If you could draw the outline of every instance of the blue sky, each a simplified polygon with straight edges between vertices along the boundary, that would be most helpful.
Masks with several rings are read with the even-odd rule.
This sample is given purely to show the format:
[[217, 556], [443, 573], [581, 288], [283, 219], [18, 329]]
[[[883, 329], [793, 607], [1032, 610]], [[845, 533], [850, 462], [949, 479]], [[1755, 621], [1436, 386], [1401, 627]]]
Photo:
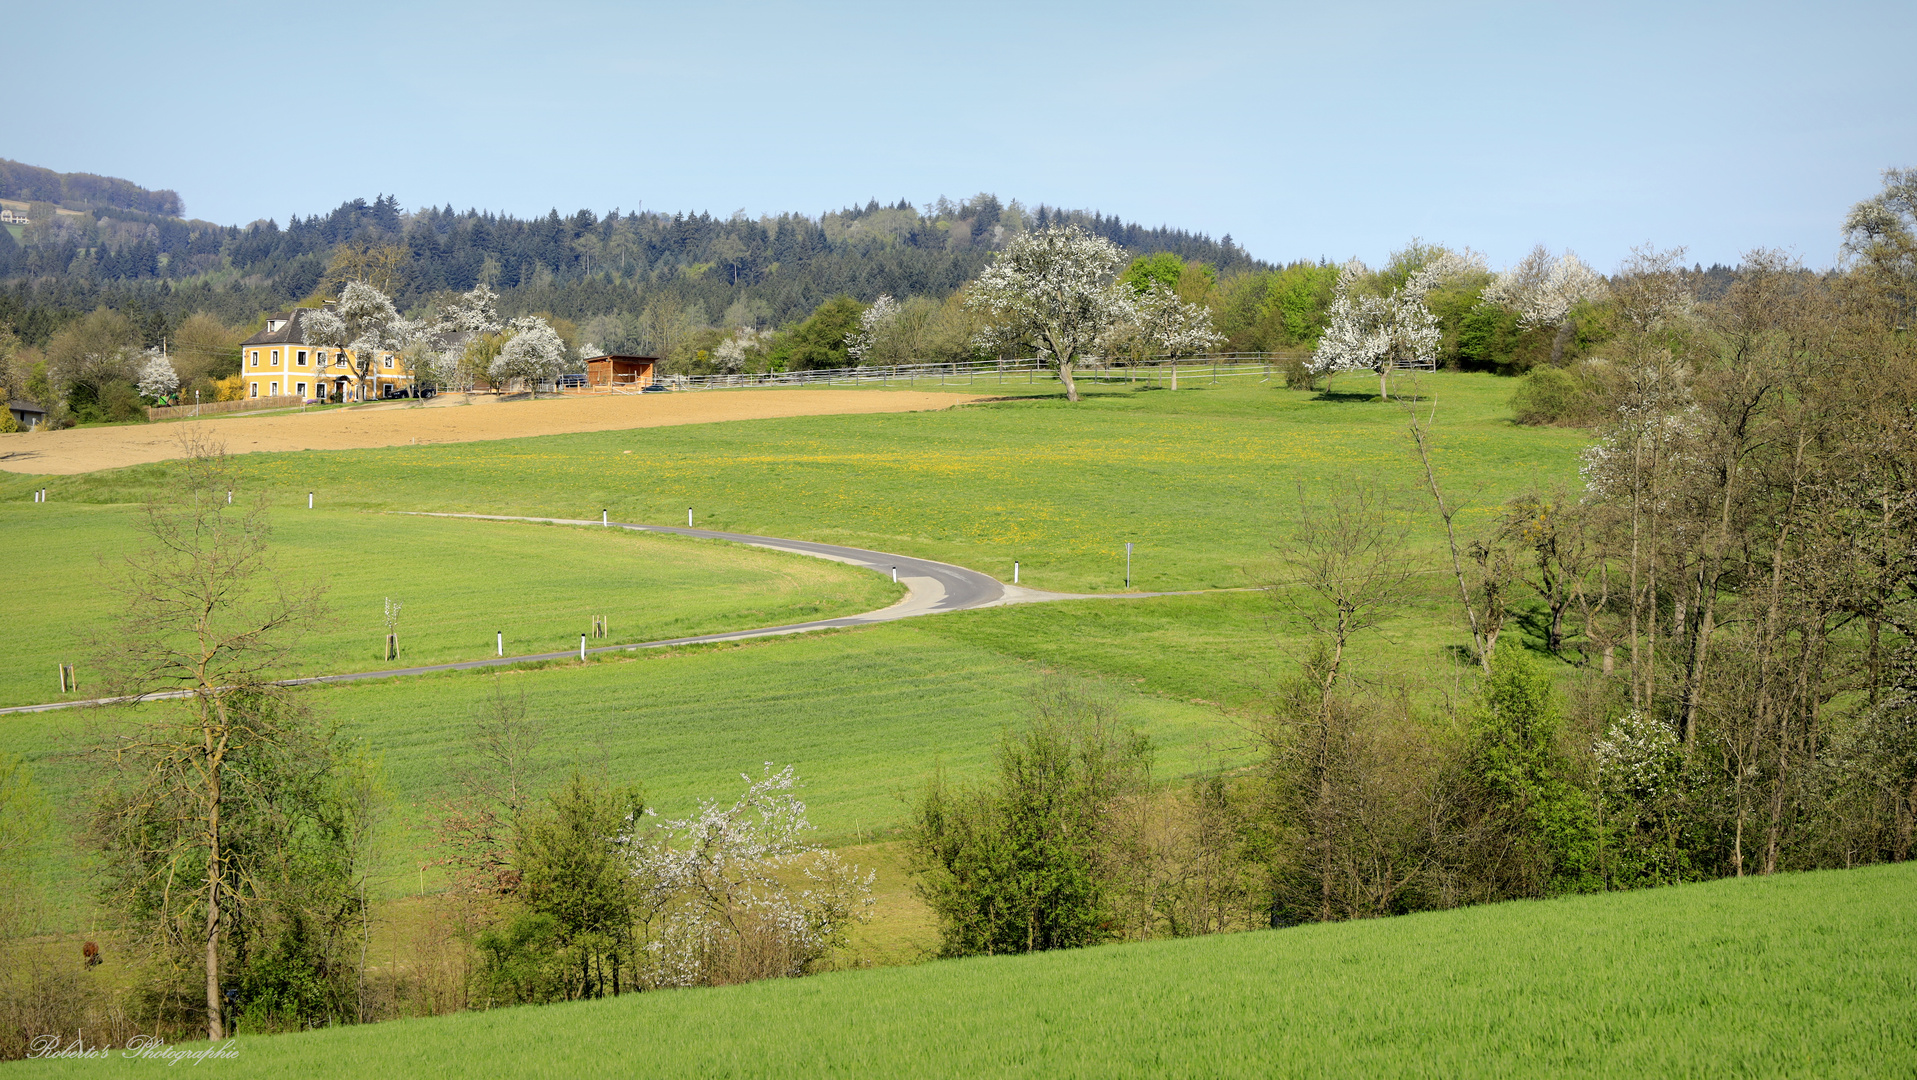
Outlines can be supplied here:
[[1262, 259], [1382, 257], [1412, 237], [1479, 248], [1501, 266], [1542, 241], [1610, 269], [1636, 244], [1685, 245], [1696, 262], [1732, 261], [1752, 246], [1785, 247], [1820, 267], [1835, 259], [1843, 211], [1876, 190], [1883, 167], [1917, 165], [1917, 65], [1910, 58], [1917, 4], [1232, 4], [495, 4], [170, 5], [84, 2], [11, 11], [0, 155], [64, 171], [95, 171], [181, 192], [189, 214], [226, 223], [325, 211], [347, 198], [394, 192], [406, 208], [449, 203], [525, 214], [592, 208], [816, 213], [852, 202], [960, 198], [982, 191], [1232, 236]]

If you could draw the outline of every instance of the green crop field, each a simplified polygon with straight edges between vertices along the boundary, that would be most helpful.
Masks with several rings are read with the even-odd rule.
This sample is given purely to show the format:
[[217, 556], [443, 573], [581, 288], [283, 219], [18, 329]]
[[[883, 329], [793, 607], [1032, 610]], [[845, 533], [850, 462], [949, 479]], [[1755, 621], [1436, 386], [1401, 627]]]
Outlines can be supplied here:
[[[1415, 462], [1396, 407], [1358, 397], [1304, 395], [1243, 382], [1171, 392], [1094, 387], [1079, 407], [1042, 399], [930, 413], [804, 418], [417, 448], [239, 457], [249, 485], [273, 493], [278, 542], [327, 577], [337, 621], [301, 652], [308, 673], [378, 668], [383, 598], [402, 599], [402, 660], [413, 664], [485, 656], [502, 625], [511, 651], [567, 649], [593, 613], [612, 614], [615, 638], [638, 641], [882, 607], [895, 586], [851, 568], [735, 546], [579, 528], [424, 518], [375, 511], [438, 510], [563, 515], [608, 505], [623, 519], [673, 521], [673, 508], [699, 492], [702, 525], [855, 544], [942, 558], [1009, 577], [1014, 556], [1028, 585], [1110, 590], [1122, 585], [1122, 538], [1137, 535], [1140, 588], [1238, 587], [1268, 580], [1297, 503], [1296, 487], [1370, 472], [1409, 487]], [[541, 783], [557, 784], [571, 765], [643, 785], [664, 814], [734, 792], [738, 774], [768, 761], [798, 765], [824, 839], [849, 844], [896, 827], [911, 792], [938, 766], [962, 776], [984, 764], [997, 734], [1023, 716], [1022, 692], [1048, 667], [1104, 678], [1158, 744], [1161, 779], [1248, 757], [1243, 718], [1287, 669], [1300, 629], [1267, 592], [1223, 591], [1191, 596], [1075, 601], [953, 614], [846, 633], [498, 675], [548, 726]], [[430, 809], [455, 790], [466, 724], [497, 679], [475, 672], [316, 689], [307, 700], [380, 761], [392, 803], [382, 890], [390, 896], [433, 884], [416, 873]], [[20, 581], [94, 581], [134, 537], [134, 500], [164, 480], [166, 465], [69, 478], [0, 481], [0, 517]], [[1450, 482], [1483, 515], [1524, 487], [1572, 476], [1578, 433], [1517, 428], [1503, 417], [1508, 383], [1472, 376], [1436, 377]], [[26, 603], [0, 636], [0, 691], [9, 703], [53, 698], [53, 666], [112, 615], [109, 596], [72, 588], [57, 603]], [[1459, 638], [1443, 575], [1428, 575], [1426, 592], [1368, 644], [1360, 665], [1426, 685], [1463, 677], [1446, 650]], [[58, 804], [83, 803], [85, 764], [72, 756], [91, 719], [60, 713], [0, 720], [0, 750], [25, 754]], [[92, 918], [87, 862], [65, 828], [42, 845], [49, 928], [71, 929]], [[1418, 565], [1432, 566], [1436, 533], [1420, 514]], [[303, 509], [308, 482], [323, 493], [321, 510]], [[29, 501], [37, 486], [53, 490], [49, 504]]]
[[[1201, 1076], [1907, 1076], [1917, 1067], [1917, 866], [1905, 864], [1473, 908], [1382, 920], [832, 974], [724, 988], [680, 991], [236, 1040], [237, 1058], [200, 1066], [255, 1077], [398, 1075], [409, 1076]], [[141, 1074], [166, 1068], [164, 1061], [106, 1060], [28, 1064], [41, 1075]]]
[[[655, 640], [830, 617], [881, 608], [902, 594], [903, 588], [868, 572], [825, 561], [718, 542], [599, 529], [304, 509], [303, 504], [272, 514], [280, 574], [324, 585], [332, 615], [298, 650], [297, 674], [314, 674], [391, 668], [383, 653], [385, 599], [400, 601], [400, 665], [421, 665], [492, 656], [502, 631], [508, 656], [575, 647], [594, 615], [606, 615], [615, 641]], [[107, 631], [118, 598], [98, 585], [116, 578], [124, 554], [140, 543], [136, 506], [0, 501], [0, 535], [7, 537], [10, 580], [33, 583], [32, 596], [14, 605], [0, 628], [0, 707], [89, 695], [90, 635]], [[58, 694], [56, 663], [79, 663], [80, 694]]]
[[[250, 479], [290, 505], [317, 489], [325, 506], [586, 517], [608, 507], [617, 520], [682, 524], [689, 505], [702, 527], [850, 544], [955, 562], [1009, 580], [1018, 559], [1024, 585], [1066, 591], [1113, 591], [1123, 588], [1125, 542], [1135, 543], [1134, 584], [1148, 590], [1238, 587], [1259, 579], [1298, 508], [1298, 482], [1319, 486], [1361, 475], [1413, 490], [1419, 479], [1401, 411], [1352, 378], [1337, 384], [1354, 392], [1305, 395], [1249, 380], [1168, 391], [1092, 385], [1080, 405], [1054, 398], [981, 404], [943, 412], [808, 417], [372, 450], [245, 455], [238, 460]], [[1454, 497], [1471, 506], [1462, 523], [1474, 529], [1505, 499], [1527, 487], [1572, 480], [1585, 435], [1577, 430], [1520, 428], [1509, 420], [1510, 381], [1486, 375], [1441, 374], [1423, 379], [1423, 390], [1437, 399], [1439, 458]], [[134, 502], [169, 472], [158, 465], [74, 477], [0, 479], [0, 499], [28, 500], [33, 487], [48, 486], [54, 501]], [[1418, 516], [1420, 544], [1432, 555], [1440, 535], [1433, 520]]]
[[[703, 797], [730, 798], [743, 786], [738, 776], [768, 763], [797, 765], [820, 840], [850, 844], [891, 830], [904, 813], [901, 795], [914, 791], [938, 767], [965, 777], [985, 764], [998, 732], [1020, 720], [1039, 666], [940, 634], [937, 624], [976, 616], [961, 614], [840, 633], [659, 653], [499, 674], [468, 672], [331, 686], [307, 694], [308, 704], [378, 758], [391, 809], [380, 847], [383, 895], [411, 894], [420, 884], [415, 869], [431, 856], [429, 818], [438, 806], [459, 793], [471, 719], [497, 689], [524, 700], [545, 734], [534, 761], [536, 787], [557, 787], [572, 767], [622, 782], [639, 782], [662, 815], [684, 815]], [[1174, 778], [1216, 763], [1243, 760], [1244, 735], [1211, 708], [1137, 690], [1119, 691], [1126, 714], [1155, 740], [1160, 775]], [[84, 800], [87, 763], [71, 754], [88, 735], [92, 717], [79, 712], [11, 716], [0, 728], [0, 752], [23, 754], [55, 805], [75, 805]], [[72, 835], [55, 835], [44, 844], [36, 865], [47, 901], [47, 932], [67, 932], [85, 928], [89, 860], [77, 855]], [[1151, 601], [1085, 601], [1108, 605]]]

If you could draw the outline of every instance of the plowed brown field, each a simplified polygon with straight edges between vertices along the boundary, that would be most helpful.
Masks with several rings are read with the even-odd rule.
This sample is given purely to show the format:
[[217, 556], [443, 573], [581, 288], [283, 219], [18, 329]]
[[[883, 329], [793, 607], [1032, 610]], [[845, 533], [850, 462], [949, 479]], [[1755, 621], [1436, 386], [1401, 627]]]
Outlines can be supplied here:
[[266, 416], [225, 416], [177, 422], [0, 435], [0, 470], [22, 473], [67, 475], [178, 458], [183, 430], [194, 426], [224, 444], [229, 453], [368, 448], [399, 445], [475, 441], [631, 428], [798, 416], [942, 410], [982, 396], [936, 392], [792, 388], [712, 392], [579, 396], [532, 401], [483, 395], [453, 395], [422, 404], [406, 403]]

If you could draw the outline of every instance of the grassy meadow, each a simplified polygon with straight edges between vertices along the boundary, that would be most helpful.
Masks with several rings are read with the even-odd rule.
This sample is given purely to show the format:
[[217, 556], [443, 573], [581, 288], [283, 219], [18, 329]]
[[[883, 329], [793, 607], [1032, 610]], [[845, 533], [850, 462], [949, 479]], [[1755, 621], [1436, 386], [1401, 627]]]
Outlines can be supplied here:
[[[950, 561], [1010, 580], [1017, 559], [1024, 585], [1063, 591], [1118, 591], [1124, 586], [1124, 543], [1134, 542], [1134, 585], [1147, 591], [1239, 587], [1264, 579], [1273, 548], [1297, 517], [1299, 489], [1364, 476], [1414, 490], [1420, 479], [1399, 406], [1378, 401], [1370, 380], [1350, 375], [1325, 394], [1303, 394], [1247, 379], [1211, 384], [1186, 380], [1178, 392], [1087, 382], [1085, 400], [1075, 406], [1056, 396], [977, 404], [943, 412], [808, 417], [370, 450], [245, 455], [238, 460], [250, 481], [291, 506], [315, 489], [326, 507], [593, 517], [606, 507], [617, 520], [683, 524], [688, 505], [702, 527], [855, 545]], [[1422, 390], [1438, 400], [1438, 456], [1453, 498], [1469, 505], [1461, 521], [1467, 530], [1483, 522], [1506, 499], [1525, 488], [1573, 478], [1585, 435], [1575, 430], [1520, 428], [1509, 419], [1510, 381], [1487, 375], [1441, 374], [1422, 378]], [[171, 471], [163, 464], [71, 477], [0, 477], [0, 500], [29, 500], [32, 489], [47, 485], [55, 502], [134, 503]], [[1419, 543], [1430, 556], [1441, 538], [1434, 520], [1419, 512]]]
[[[606, 615], [615, 641], [655, 640], [843, 615], [885, 607], [904, 589], [868, 572], [816, 559], [711, 541], [592, 528], [449, 519], [305, 508], [302, 502], [271, 513], [282, 576], [325, 586], [331, 618], [303, 639], [295, 667], [300, 675], [395, 667], [384, 656], [384, 600], [400, 600], [400, 665], [423, 665], [493, 656], [502, 631], [508, 656], [574, 647], [594, 615]], [[0, 533], [9, 539], [8, 575], [16, 582], [34, 582], [34, 599], [16, 605], [0, 627], [0, 707], [89, 696], [90, 635], [109, 628], [118, 597], [95, 585], [118, 574], [122, 556], [140, 543], [137, 506], [0, 501]], [[80, 693], [59, 695], [55, 669], [58, 662], [79, 663]]]
[[[328, 686], [306, 695], [307, 704], [375, 757], [388, 798], [380, 848], [380, 893], [393, 899], [438, 884], [436, 869], [421, 879], [416, 868], [432, 857], [430, 819], [440, 805], [459, 794], [469, 758], [471, 719], [498, 692], [524, 699], [543, 736], [533, 760], [533, 783], [542, 790], [563, 783], [570, 769], [643, 784], [650, 802], [665, 817], [689, 814], [702, 796], [728, 800], [763, 763], [794, 764], [807, 785], [804, 795], [821, 840], [838, 846], [889, 835], [905, 811], [904, 799], [938, 768], [962, 778], [983, 768], [999, 731], [1019, 721], [1040, 665], [941, 633], [933, 624], [969, 617], [956, 615], [854, 631], [658, 652], [494, 674], [465, 672]], [[1214, 708], [1133, 687], [1117, 687], [1127, 715], [1154, 739], [1159, 775], [1173, 778], [1244, 758], [1245, 736]], [[87, 764], [72, 754], [89, 736], [94, 717], [83, 712], [56, 712], [9, 717], [0, 727], [0, 752], [24, 755], [56, 806], [84, 803]], [[76, 853], [72, 835], [63, 830], [44, 843], [37, 866], [48, 898], [46, 931], [89, 931], [97, 914], [86, 900], [90, 859]], [[1084, 601], [1108, 606], [1152, 601]]]
[[[201, 1067], [260, 1077], [347, 1075], [583, 1077], [588, 1076], [1452, 1076], [1908, 1076], [1917, 1060], [1916, 865], [1902, 864], [1469, 908], [1388, 919], [833, 974], [712, 989], [686, 990], [237, 1040], [238, 1058]], [[125, 1075], [164, 1070], [164, 1061], [105, 1060], [14, 1065], [44, 1075]]]
[[[1244, 380], [1215, 387], [1188, 381], [1179, 392], [1093, 385], [1078, 407], [1041, 397], [932, 413], [800, 418], [413, 448], [239, 457], [245, 484], [274, 498], [276, 534], [294, 566], [325, 574], [336, 619], [301, 651], [308, 673], [379, 667], [384, 597], [402, 599], [402, 661], [424, 663], [487, 656], [502, 625], [511, 651], [567, 649], [593, 613], [609, 613], [617, 640], [659, 638], [878, 608], [896, 594], [890, 581], [834, 564], [729, 545], [586, 528], [425, 518], [378, 511], [426, 509], [567, 516], [609, 506], [616, 518], [671, 523], [692, 498], [702, 526], [864, 545], [940, 558], [1009, 577], [1016, 556], [1028, 585], [1108, 591], [1122, 587], [1124, 538], [1136, 536], [1138, 588], [1240, 589], [1278, 575], [1273, 552], [1297, 514], [1297, 488], [1368, 472], [1411, 486], [1415, 464], [1397, 407], [1357, 394], [1304, 395]], [[1156, 771], [1164, 780], [1248, 759], [1243, 720], [1287, 667], [1301, 635], [1280, 590], [1019, 605], [847, 632], [494, 673], [465, 673], [318, 688], [306, 700], [379, 761], [390, 802], [381, 893], [393, 899], [435, 885], [425, 861], [430, 812], [458, 789], [471, 717], [497, 687], [525, 699], [546, 730], [538, 783], [557, 786], [571, 766], [643, 785], [662, 814], [687, 812], [699, 797], [725, 798], [765, 761], [798, 766], [821, 837], [840, 845], [885, 838], [903, 818], [907, 795], [939, 767], [962, 779], [986, 765], [997, 734], [1025, 716], [1024, 693], [1045, 669], [1102, 678], [1159, 748]], [[135, 501], [171, 472], [161, 464], [72, 478], [0, 479], [0, 521], [23, 581], [93, 581], [134, 538]], [[1426, 387], [1438, 395], [1448, 482], [1484, 516], [1525, 486], [1572, 477], [1578, 433], [1517, 428], [1503, 414], [1509, 383], [1478, 376], [1436, 376]], [[1427, 589], [1365, 646], [1360, 666], [1429, 696], [1455, 693], [1468, 676], [1449, 651], [1459, 638], [1443, 575], [1426, 575]], [[50, 699], [52, 665], [112, 614], [109, 595], [72, 588], [58, 604], [30, 603], [0, 633], [0, 695], [9, 703]], [[72, 755], [94, 718], [57, 713], [0, 720], [0, 750], [25, 754], [57, 806], [83, 805], [85, 764]], [[40, 852], [49, 931], [95, 927], [88, 858], [76, 850], [77, 815], [67, 815]], [[1437, 531], [1418, 515], [1419, 566], [1433, 566]], [[303, 508], [308, 486], [321, 492], [321, 509]]]

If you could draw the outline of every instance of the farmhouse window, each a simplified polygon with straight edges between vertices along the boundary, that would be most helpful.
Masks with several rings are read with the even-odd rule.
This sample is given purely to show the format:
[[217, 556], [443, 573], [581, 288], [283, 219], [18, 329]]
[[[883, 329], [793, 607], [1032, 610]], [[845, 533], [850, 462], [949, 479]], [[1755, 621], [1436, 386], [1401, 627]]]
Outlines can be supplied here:
[[298, 366], [306, 366], [308, 361], [308, 353], [304, 350], [299, 350], [296, 355], [296, 362]]
[[258, 350], [252, 350], [250, 354], [250, 366], [259, 366], [259, 354]]
[[279, 350], [270, 350], [270, 366], [279, 366], [280, 360]]
[[270, 396], [279, 396], [279, 383], [276, 381], [270, 384], [269, 393]]
[[259, 396], [259, 384], [256, 382], [249, 383], [250, 396], [256, 398]]
[[389, 356], [384, 359], [384, 367], [388, 369], [393, 368], [394, 364], [393, 358]]
[[302, 398], [306, 397], [307, 384], [302, 382], [296, 385], [296, 395]]

